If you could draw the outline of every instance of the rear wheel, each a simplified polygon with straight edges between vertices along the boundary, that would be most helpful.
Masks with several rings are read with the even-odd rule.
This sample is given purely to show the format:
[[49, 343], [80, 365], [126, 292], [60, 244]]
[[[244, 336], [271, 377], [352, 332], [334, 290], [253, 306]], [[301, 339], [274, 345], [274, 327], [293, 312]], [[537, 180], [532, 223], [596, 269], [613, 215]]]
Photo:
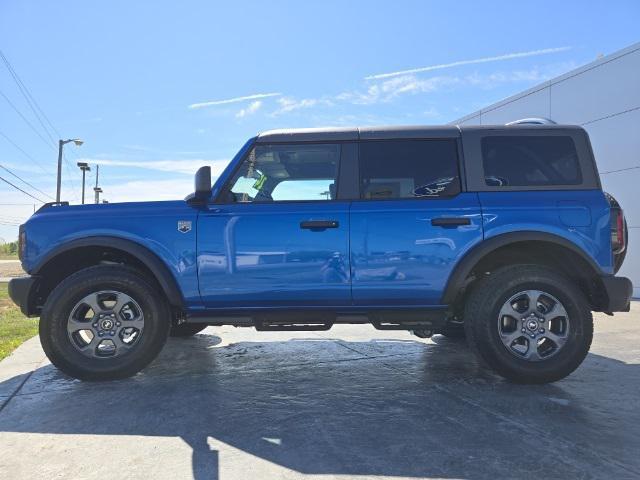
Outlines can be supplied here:
[[501, 269], [480, 281], [471, 294], [465, 307], [465, 330], [469, 343], [480, 359], [505, 378], [516, 383], [545, 383], [560, 380], [574, 371], [583, 361], [589, 350], [593, 334], [593, 322], [587, 299], [579, 288], [569, 279], [549, 268], [535, 265], [518, 265]]
[[128, 377], [140, 371], [156, 357], [166, 341], [170, 326], [170, 312], [166, 302], [141, 272], [125, 266], [101, 265], [82, 270], [65, 279], [49, 296], [40, 317], [40, 339], [46, 355], [56, 367], [73, 377], [85, 380], [104, 380]]

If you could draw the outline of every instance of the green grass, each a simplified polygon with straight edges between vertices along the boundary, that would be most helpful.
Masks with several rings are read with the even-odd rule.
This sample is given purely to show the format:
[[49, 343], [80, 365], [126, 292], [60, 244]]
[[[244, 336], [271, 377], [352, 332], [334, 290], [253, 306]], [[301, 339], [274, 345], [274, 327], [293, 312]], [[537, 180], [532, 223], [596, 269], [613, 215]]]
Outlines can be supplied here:
[[8, 296], [7, 283], [0, 283], [0, 360], [6, 357], [16, 348], [26, 340], [32, 337], [38, 333], [38, 319], [34, 318], [26, 318]]

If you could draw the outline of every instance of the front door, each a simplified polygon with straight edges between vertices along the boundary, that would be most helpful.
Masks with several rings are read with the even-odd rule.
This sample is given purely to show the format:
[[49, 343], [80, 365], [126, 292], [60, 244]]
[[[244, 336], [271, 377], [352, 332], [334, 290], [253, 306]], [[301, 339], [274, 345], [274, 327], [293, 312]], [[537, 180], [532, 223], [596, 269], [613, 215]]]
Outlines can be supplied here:
[[353, 301], [355, 305], [389, 306], [418, 305], [434, 306], [439, 304], [447, 281], [455, 265], [468, 249], [482, 240], [482, 217], [477, 193], [461, 193], [457, 139], [452, 138], [360, 141], [359, 163], [361, 200], [353, 202], [351, 210], [351, 257]]
[[300, 143], [296, 144], [255, 145], [243, 161], [224, 190], [226, 202], [212, 205], [200, 215], [198, 225], [198, 267], [201, 298], [207, 308], [233, 308], [346, 305], [350, 303], [349, 230], [349, 202], [336, 199], [336, 186], [342, 145]]

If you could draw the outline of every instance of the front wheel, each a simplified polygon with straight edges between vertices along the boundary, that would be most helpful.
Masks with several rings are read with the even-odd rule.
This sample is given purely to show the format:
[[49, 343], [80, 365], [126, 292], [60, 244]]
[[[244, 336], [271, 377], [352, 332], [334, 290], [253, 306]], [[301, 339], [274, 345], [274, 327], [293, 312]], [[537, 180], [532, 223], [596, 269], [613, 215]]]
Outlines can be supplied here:
[[469, 343], [480, 359], [502, 376], [515, 383], [536, 384], [557, 381], [572, 373], [582, 362], [589, 351], [593, 334], [593, 320], [587, 299], [580, 289], [569, 279], [549, 268], [535, 265], [518, 265], [500, 269], [478, 282], [465, 305], [465, 331]]
[[170, 327], [170, 313], [167, 303], [142, 273], [129, 267], [118, 265], [99, 265], [82, 270], [72, 275], [59, 284], [49, 296], [41, 314], [39, 331], [41, 343], [47, 356], [55, 366], [70, 376], [84, 380], [106, 380], [124, 378], [135, 374], [149, 364], [158, 354], [167, 340]]

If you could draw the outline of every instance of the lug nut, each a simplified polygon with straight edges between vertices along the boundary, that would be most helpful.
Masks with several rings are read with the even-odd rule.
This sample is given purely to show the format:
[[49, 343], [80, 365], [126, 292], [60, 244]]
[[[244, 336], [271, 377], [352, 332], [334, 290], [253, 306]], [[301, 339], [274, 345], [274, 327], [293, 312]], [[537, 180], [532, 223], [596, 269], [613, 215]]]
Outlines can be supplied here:
[[105, 335], [104, 334], [102, 331], [97, 334], [101, 337]]
[[112, 330], [110, 333], [111, 336], [114, 336], [115, 335], [115, 331]]
[[526, 331], [525, 328], [523, 328], [520, 330], [524, 333]]
[[116, 324], [116, 326], [121, 326], [121, 322], [119, 321], [117, 321]]
[[542, 327], [539, 331], [540, 333], [544, 333], [545, 331], [544, 327], [543, 329]]

